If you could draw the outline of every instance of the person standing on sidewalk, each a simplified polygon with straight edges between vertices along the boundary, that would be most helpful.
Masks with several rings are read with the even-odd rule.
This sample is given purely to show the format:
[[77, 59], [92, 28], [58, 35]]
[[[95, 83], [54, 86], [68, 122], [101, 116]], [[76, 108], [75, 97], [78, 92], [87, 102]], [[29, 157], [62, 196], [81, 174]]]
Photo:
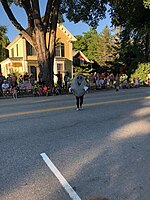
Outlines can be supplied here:
[[76, 109], [77, 111], [82, 110], [83, 110], [83, 106], [82, 108], [84, 95], [86, 93], [88, 89], [87, 84], [83, 75], [81, 74], [77, 74], [79, 75], [76, 75], [72, 81], [71, 87], [70, 90], [75, 95], [76, 99], [76, 104], [77, 108]]
[[4, 82], [5, 78], [0, 71], [0, 94], [3, 94], [2, 89], [2, 85]]
[[115, 85], [116, 91], [119, 91], [120, 85], [120, 77], [118, 73], [117, 73], [115, 77], [115, 83], [116, 81]]

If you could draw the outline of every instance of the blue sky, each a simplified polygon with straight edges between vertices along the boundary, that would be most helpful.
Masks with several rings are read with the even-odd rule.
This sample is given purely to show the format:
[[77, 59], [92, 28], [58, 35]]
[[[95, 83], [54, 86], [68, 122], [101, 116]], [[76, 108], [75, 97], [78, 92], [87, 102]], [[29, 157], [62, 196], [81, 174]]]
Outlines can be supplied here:
[[[7, 35], [8, 36], [10, 41], [11, 41], [17, 36], [19, 32], [16, 29], [11, 23], [3, 9], [3, 8], [0, 2], [0, 14], [1, 12], [0, 19], [0, 25], [6, 25], [8, 30]], [[74, 36], [77, 35], [82, 35], [83, 32], [85, 32], [89, 31], [90, 27], [87, 24], [80, 22], [76, 24], [72, 23], [74, 22], [69, 22], [66, 18], [65, 21], [64, 25]], [[17, 19], [25, 29], [27, 26], [27, 21], [26, 16], [23, 9], [20, 8], [13, 5], [12, 8], [12, 10], [14, 14]], [[110, 19], [108, 13], [105, 19], [99, 22], [99, 25], [97, 29], [98, 33], [99, 33], [104, 29], [107, 24], [109, 28], [111, 24]], [[41, 5], [41, 14], [45, 10], [46, 0], [39, 0], [39, 1]]]

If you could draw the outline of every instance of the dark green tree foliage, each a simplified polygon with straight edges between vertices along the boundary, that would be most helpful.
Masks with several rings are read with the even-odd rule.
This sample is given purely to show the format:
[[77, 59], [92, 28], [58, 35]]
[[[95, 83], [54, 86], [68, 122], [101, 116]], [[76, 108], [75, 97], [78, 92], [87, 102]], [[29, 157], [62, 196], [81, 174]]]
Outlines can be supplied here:
[[90, 32], [85, 33], [85, 40], [89, 41], [87, 42], [88, 46], [87, 56], [90, 60], [97, 61], [95, 57], [97, 49], [97, 47], [99, 44], [99, 36], [96, 30], [95, 30], [91, 28], [90, 31]]
[[111, 67], [111, 64], [114, 62], [115, 58], [116, 51], [115, 48], [115, 35], [112, 35], [110, 31], [107, 26], [106, 26], [103, 31], [99, 34], [99, 38], [98, 45], [96, 50], [95, 57], [96, 61], [98, 62], [100, 66], [105, 67]]
[[120, 49], [120, 57], [119, 61], [120, 60], [124, 63], [125, 67], [124, 66], [124, 71], [126, 71], [126, 72], [130, 77], [130, 74], [134, 73], [134, 72], [138, 66], [138, 63], [141, 63], [145, 61], [145, 56], [140, 43], [135, 40], [133, 41], [128, 42], [128, 44], [124, 46]]
[[74, 50], [79, 50], [83, 52], [87, 57], [90, 60], [95, 60], [95, 54], [98, 43], [98, 38], [99, 38], [98, 34], [96, 30], [92, 28], [91, 27], [89, 32], [83, 32], [83, 36], [76, 36], [77, 40], [74, 44], [73, 46]]
[[95, 58], [95, 51], [97, 47], [98, 39], [98, 34], [96, 30], [92, 28], [91, 27], [89, 32], [83, 32], [83, 36], [80, 35], [76, 36], [77, 40], [73, 45], [74, 52], [75, 51], [82, 51], [82, 53], [93, 63], [91, 66], [91, 63], [87, 63], [83, 65], [80, 64], [80, 62], [75, 64], [77, 65], [74, 68], [74, 72], [75, 74], [81, 72], [86, 76], [86, 72], [88, 75], [89, 73], [92, 69], [93, 67], [94, 71], [97, 66], [98, 68], [98, 64], [95, 62], [93, 62]]
[[83, 52], [85, 54], [86, 54], [88, 47], [87, 42], [86, 44], [87, 40], [86, 42], [84, 35], [83, 36], [79, 35], [75, 36], [77, 40], [77, 41], [73, 43], [73, 47], [74, 51], [78, 51], [79, 50]]
[[8, 49], [7, 51], [6, 47], [9, 43], [9, 40], [7, 36], [6, 37], [7, 30], [6, 26], [0, 26], [0, 61], [2, 61], [8, 57]]
[[66, 13], [67, 18], [71, 21], [73, 21], [76, 23], [80, 21], [82, 21], [88, 24], [92, 27], [96, 28], [100, 20], [104, 18], [105, 16], [107, 0], [93, 0], [95, 1], [87, 0], [63, 0], [62, 2], [61, 11], [62, 13]]
[[91, 27], [89, 32], [83, 32], [83, 36], [76, 36], [77, 40], [73, 45], [74, 50], [76, 51], [80, 50], [92, 63], [92, 66], [90, 62], [88, 65], [89, 66], [78, 66], [78, 70], [76, 66], [76, 69], [73, 71], [79, 71], [81, 70], [85, 75], [85, 72], [89, 73], [92, 70], [96, 71], [99, 67], [98, 63], [95, 62], [95, 53], [97, 48], [98, 42], [98, 38], [99, 38], [98, 34], [96, 30], [92, 28]]
[[[83, 36], [79, 36], [75, 37], [78, 39], [74, 44], [74, 50], [80, 50], [86, 55], [88, 59], [94, 61], [93, 67], [95, 64], [95, 70], [97, 71], [101, 70], [101, 67], [106, 69], [106, 67], [109, 68], [113, 65], [116, 58], [118, 49], [117, 46], [119, 44], [115, 43], [115, 35], [112, 35], [110, 29], [109, 31], [108, 27], [105, 27], [103, 31], [99, 34], [98, 35], [97, 31], [91, 28], [89, 32], [83, 33]], [[99, 64], [99, 68], [97, 67]]]
[[[116, 45], [114, 46], [116, 54], [115, 55], [115, 61], [114, 65], [116, 69], [114, 70], [118, 73], [127, 73], [130, 77], [130, 74], [134, 72], [135, 71], [137, 67], [139, 62], [144, 62], [144, 54], [141, 45], [138, 40], [135, 39], [137, 38], [130, 38], [125, 42], [123, 37], [120, 37], [121, 32], [121, 28], [120, 26], [116, 28], [117, 32], [116, 36], [115, 37], [115, 43]], [[126, 38], [128, 37], [127, 35]]]
[[[150, 10], [145, 8], [143, 4], [143, 0], [110, 0], [110, 11], [112, 19], [112, 22], [114, 26], [121, 26], [121, 36], [120, 34], [122, 41], [122, 48], [126, 49], [125, 48], [132, 46], [137, 49], [142, 49], [145, 61], [149, 61], [150, 59]], [[135, 41], [133, 45], [133, 40], [137, 41], [136, 42]]]

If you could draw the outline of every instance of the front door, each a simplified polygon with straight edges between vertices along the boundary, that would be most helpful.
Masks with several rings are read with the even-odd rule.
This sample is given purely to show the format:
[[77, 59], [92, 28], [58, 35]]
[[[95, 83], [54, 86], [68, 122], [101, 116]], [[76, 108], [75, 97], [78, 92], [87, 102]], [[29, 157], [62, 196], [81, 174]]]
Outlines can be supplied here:
[[32, 73], [36, 81], [37, 79], [37, 70], [35, 66], [30, 66], [30, 69], [31, 75]]

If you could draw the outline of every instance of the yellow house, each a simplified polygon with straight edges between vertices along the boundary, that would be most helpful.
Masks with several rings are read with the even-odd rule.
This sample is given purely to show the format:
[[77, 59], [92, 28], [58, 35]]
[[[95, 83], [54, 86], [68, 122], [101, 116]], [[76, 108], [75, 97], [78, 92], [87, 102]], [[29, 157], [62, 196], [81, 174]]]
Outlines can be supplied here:
[[[8, 58], [0, 63], [1, 65], [1, 71], [6, 78], [9, 73], [16, 72], [23, 75], [26, 72], [34, 74], [36, 80], [38, 80], [38, 76], [39, 70], [36, 53], [32, 46], [31, 46], [21, 34], [19, 34], [7, 47], [7, 48], [9, 52], [9, 58]], [[63, 24], [58, 24], [57, 27], [57, 31], [56, 36], [58, 45], [56, 45], [55, 53], [54, 66], [54, 74], [57, 74], [59, 71], [62, 75], [63, 78], [64, 76], [66, 71], [68, 71], [72, 77], [73, 72], [73, 68], [72, 47], [72, 43], [76, 41], [76, 38], [65, 28]], [[56, 82], [58, 77], [54, 76], [54, 77], [54, 82]], [[47, 34], [47, 39], [48, 37], [48, 32]]]

